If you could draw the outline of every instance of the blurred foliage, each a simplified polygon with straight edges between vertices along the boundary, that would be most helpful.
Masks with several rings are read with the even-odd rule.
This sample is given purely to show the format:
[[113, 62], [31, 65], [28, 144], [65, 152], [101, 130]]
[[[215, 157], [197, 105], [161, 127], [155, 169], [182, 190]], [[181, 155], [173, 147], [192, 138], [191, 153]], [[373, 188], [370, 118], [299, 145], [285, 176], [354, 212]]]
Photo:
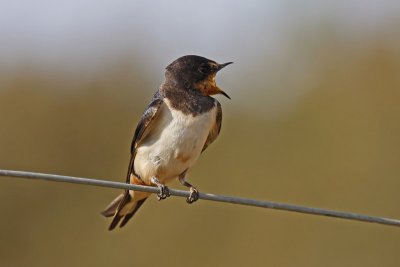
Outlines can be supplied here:
[[[389, 36], [373, 36], [361, 45], [338, 38], [316, 34], [313, 39], [303, 40], [301, 34], [293, 39], [293, 52], [312, 64], [300, 81], [291, 68], [293, 62], [284, 62], [274, 81], [264, 81], [262, 66], [267, 57], [258, 58], [253, 67], [261, 66], [260, 75], [243, 77], [240, 62], [223, 73], [226, 83], [234, 76], [250, 87], [257, 88], [230, 101], [219, 98], [225, 111], [221, 136], [203, 155], [188, 178], [202, 191], [342, 210], [399, 218], [400, 132], [400, 56]], [[152, 266], [156, 265], [227, 266], [400, 266], [400, 233], [396, 228], [202, 201], [190, 206], [182, 198], [172, 198], [158, 203], [153, 196], [125, 229], [107, 232], [109, 221], [100, 216], [99, 211], [117, 194], [118, 190], [68, 184], [0, 178], [1, 205], [0, 266]], [[84, 73], [72, 74], [50, 69], [36, 69], [34, 65], [19, 68], [0, 80], [0, 160], [2, 168], [53, 173], [123, 181], [128, 163], [131, 137], [142, 111], [162, 78], [159, 74], [146, 72], [141, 59], [123, 55], [117, 60], [105, 65], [104, 69], [88, 76]], [[283, 94], [306, 84], [308, 89], [287, 113], [270, 116], [271, 109], [266, 104], [266, 85], [275, 85]]]

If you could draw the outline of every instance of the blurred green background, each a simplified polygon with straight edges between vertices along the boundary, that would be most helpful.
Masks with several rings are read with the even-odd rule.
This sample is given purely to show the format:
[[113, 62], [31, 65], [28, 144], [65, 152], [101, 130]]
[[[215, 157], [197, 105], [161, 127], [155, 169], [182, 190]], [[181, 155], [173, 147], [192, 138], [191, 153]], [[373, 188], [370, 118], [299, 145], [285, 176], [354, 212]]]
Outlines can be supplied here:
[[[222, 104], [224, 115], [221, 136], [203, 155], [188, 177], [200, 191], [348, 211], [388, 217], [400, 218], [400, 104], [400, 3], [395, 1], [245, 1], [74, 1], [9, 1], [0, 3], [0, 168], [50, 173], [124, 181], [129, 158], [129, 147], [135, 126], [150, 98], [163, 79], [164, 67], [178, 57], [187, 54], [197, 54], [222, 62], [235, 61], [218, 75], [218, 83], [233, 99], [218, 98]], [[98, 214], [120, 190], [51, 182], [22, 180], [2, 177], [0, 181], [0, 266], [337, 266], [400, 266], [400, 231], [392, 227], [202, 201], [190, 206], [180, 197], [159, 202], [153, 196], [126, 227], [112, 232], [107, 231], [109, 221]], [[177, 182], [171, 187], [183, 189]]]

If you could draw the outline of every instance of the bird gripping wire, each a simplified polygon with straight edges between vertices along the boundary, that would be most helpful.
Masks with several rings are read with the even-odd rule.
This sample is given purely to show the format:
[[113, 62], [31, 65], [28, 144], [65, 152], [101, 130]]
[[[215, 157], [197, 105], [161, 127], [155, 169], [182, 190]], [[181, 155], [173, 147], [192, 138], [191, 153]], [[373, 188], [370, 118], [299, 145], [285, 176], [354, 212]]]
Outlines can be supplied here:
[[[333, 217], [350, 220], [381, 224], [400, 227], [400, 220], [360, 214], [348, 212], [330, 210], [319, 208], [308, 207], [268, 201], [263, 201], [244, 198], [239, 197], [218, 195], [207, 193], [200, 193], [199, 198], [205, 200], [228, 203], [265, 208], [281, 210], [308, 214]], [[32, 179], [37, 180], [42, 180], [62, 182], [96, 186], [111, 188], [126, 189], [154, 193], [159, 193], [159, 189], [155, 187], [129, 184], [104, 180], [68, 176], [30, 172], [7, 170], [0, 170], [0, 176]], [[170, 189], [170, 194], [174, 196], [183, 197], [188, 197], [190, 192], [174, 189]]]

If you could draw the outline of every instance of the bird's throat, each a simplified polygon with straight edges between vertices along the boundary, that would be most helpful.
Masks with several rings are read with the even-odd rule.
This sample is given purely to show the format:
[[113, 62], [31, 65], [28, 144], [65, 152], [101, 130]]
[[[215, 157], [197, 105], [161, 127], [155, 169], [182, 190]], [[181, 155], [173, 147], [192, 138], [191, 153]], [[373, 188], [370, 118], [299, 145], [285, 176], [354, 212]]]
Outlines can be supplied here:
[[200, 91], [203, 95], [207, 95], [208, 96], [210, 95], [221, 94], [222, 90], [216, 85], [215, 75], [210, 75], [208, 78], [194, 84], [194, 88]]

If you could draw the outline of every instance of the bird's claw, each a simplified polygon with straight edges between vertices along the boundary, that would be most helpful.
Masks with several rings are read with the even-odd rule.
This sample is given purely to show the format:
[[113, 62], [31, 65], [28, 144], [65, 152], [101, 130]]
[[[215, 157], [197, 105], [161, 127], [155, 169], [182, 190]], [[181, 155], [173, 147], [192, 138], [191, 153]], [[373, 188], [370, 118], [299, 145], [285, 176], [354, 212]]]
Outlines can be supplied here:
[[160, 191], [161, 192], [157, 193], [157, 199], [160, 200], [165, 199], [170, 196], [170, 192], [168, 187], [161, 183], [156, 177], [152, 177], [151, 179], [151, 183], [156, 185]]
[[189, 204], [191, 204], [199, 199], [199, 191], [194, 187], [190, 187], [190, 195], [187, 197], [186, 202]]
[[170, 196], [170, 192], [168, 187], [164, 185], [161, 185], [157, 187], [161, 190], [160, 191], [157, 195], [157, 199], [160, 201], [160, 200], [165, 199]]

